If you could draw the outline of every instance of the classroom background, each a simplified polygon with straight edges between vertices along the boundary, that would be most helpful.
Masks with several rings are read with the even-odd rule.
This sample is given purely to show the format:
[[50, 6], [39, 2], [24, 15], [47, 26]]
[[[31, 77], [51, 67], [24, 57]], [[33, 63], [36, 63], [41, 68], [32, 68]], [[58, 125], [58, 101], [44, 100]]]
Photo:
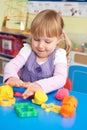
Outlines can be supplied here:
[[[87, 72], [87, 3], [86, 1], [82, 2], [78, 0], [78, 1], [69, 0], [67, 1], [53, 0], [55, 1], [47, 0], [49, 1], [38, 0], [32, 1], [34, 0], [2, 0], [4, 1], [0, 1], [0, 8], [2, 9], [2, 13], [0, 15], [0, 33], [1, 43], [3, 48], [0, 51], [0, 73], [2, 77], [3, 75], [3, 69], [5, 65], [12, 57], [16, 55], [22, 46], [21, 42], [24, 40], [26, 41], [26, 37], [29, 37], [30, 35], [29, 29], [32, 21], [36, 14], [42, 10], [47, 9], [53, 9], [57, 10], [61, 14], [63, 18], [65, 23], [65, 27], [64, 29], [65, 31], [69, 36], [73, 44], [72, 47], [72, 52], [70, 56], [68, 57], [69, 73], [69, 78], [71, 79], [73, 87], [74, 90], [83, 92], [87, 92], [86, 84]], [[18, 40], [19, 45], [18, 47], [16, 43]], [[13, 39], [11, 36], [11, 40], [10, 37], [10, 33], [13, 37]], [[14, 48], [18, 49], [19, 47], [19, 50], [14, 50]], [[11, 41], [13, 45], [12, 46], [11, 48]], [[84, 86], [82, 89], [82, 85]], [[10, 40], [9, 42], [8, 39], [10, 39]], [[5, 39], [2, 38], [4, 37]], [[4, 58], [3, 56], [4, 54]]]
[[[78, 130], [87, 129], [87, 104], [86, 106], [87, 98], [87, 0], [0, 0], [0, 7], [1, 11], [0, 16], [0, 86], [1, 84], [0, 91], [0, 129], [3, 130], [7, 130], [11, 129], [13, 130], [17, 129], [26, 130], [32, 129], [32, 130], [36, 129], [41, 130], [49, 129], [48, 130], [54, 129], [65, 130]], [[70, 91], [67, 90], [69, 95], [69, 100], [66, 98], [67, 99], [65, 103], [60, 100], [58, 100], [54, 97], [56, 97], [60, 89], [51, 93], [47, 94], [48, 98], [47, 104], [43, 104], [43, 105], [47, 105], [47, 109], [46, 110], [41, 108], [41, 105], [34, 104], [31, 99], [33, 98], [29, 98], [25, 100], [23, 99], [21, 93], [18, 94], [20, 95], [13, 95], [12, 87], [3, 85], [3, 71], [4, 67], [8, 61], [10, 61], [19, 51], [23, 45], [24, 42], [28, 42], [28, 41], [30, 37], [30, 33], [29, 29], [32, 21], [36, 14], [40, 11], [47, 8], [52, 9], [54, 9], [61, 13], [62, 16], [64, 20], [65, 26], [65, 31], [69, 36], [72, 41], [73, 45], [72, 48], [72, 52], [68, 58], [69, 72], [68, 79], [72, 80], [66, 84], [67, 88], [70, 84], [72, 86], [72, 90]], [[63, 106], [64, 103], [65, 109], [64, 108], [65, 115], [70, 114], [68, 118], [61, 116], [59, 112], [58, 114], [58, 109]], [[40, 98], [36, 98], [41, 100], [44, 99], [40, 94]], [[74, 115], [70, 116], [74, 111]], [[62, 92], [60, 97], [63, 97]], [[52, 110], [54, 111], [48, 111], [50, 110], [48, 109]], [[62, 45], [61, 43], [61, 47], [63, 47]], [[35, 101], [35, 97], [33, 100]], [[16, 91], [17, 93], [17, 88]], [[74, 99], [76, 98], [77, 100]]]
[[[55, 9], [62, 12], [63, 17], [65, 24], [65, 30], [70, 36], [73, 41], [79, 44], [84, 43], [82, 42], [87, 42], [87, 10], [87, 3], [85, 2], [69, 2], [51, 1], [37, 1], [19, 0], [20, 1], [14, 0], [4, 0], [0, 2], [0, 7], [2, 10], [2, 12], [0, 16], [0, 31], [2, 28], [2, 24], [5, 16], [8, 16], [10, 20], [8, 21], [7, 22], [7, 26], [9, 29], [14, 28], [19, 28], [19, 24], [18, 23], [19, 21], [23, 22], [24, 26], [25, 26], [26, 23], [25, 23], [27, 15], [28, 12], [28, 15], [27, 26], [29, 27], [32, 20], [36, 13], [38, 13], [40, 10], [48, 8]], [[21, 28], [24, 29], [24, 27]]]

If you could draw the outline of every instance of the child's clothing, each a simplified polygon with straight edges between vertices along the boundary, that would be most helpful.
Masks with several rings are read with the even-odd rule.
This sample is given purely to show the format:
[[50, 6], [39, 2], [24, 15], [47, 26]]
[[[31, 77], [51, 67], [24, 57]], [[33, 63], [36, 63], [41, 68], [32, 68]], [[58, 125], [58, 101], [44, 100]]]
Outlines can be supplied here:
[[8, 63], [7, 64], [4, 71], [4, 81], [10, 77], [14, 76], [19, 78], [19, 74], [21, 78], [24, 81], [36, 82], [41, 86], [43, 90], [47, 93], [60, 88], [63, 87], [66, 81], [67, 75], [67, 64], [66, 51], [64, 49], [56, 48], [55, 50], [48, 58], [45, 62], [41, 64], [37, 63], [36, 58], [37, 58], [35, 54], [31, 49], [31, 46], [27, 44], [25, 44], [23, 48], [22, 48], [17, 56]]
[[54, 72], [54, 64], [53, 64], [55, 56], [55, 53], [56, 49], [48, 58], [46, 62], [40, 65], [37, 63], [36, 58], [37, 58], [34, 52], [32, 51], [28, 58], [26, 63], [24, 67], [22, 68], [21, 77], [22, 80], [28, 82], [28, 81], [32, 82], [42, 79], [52, 77]]

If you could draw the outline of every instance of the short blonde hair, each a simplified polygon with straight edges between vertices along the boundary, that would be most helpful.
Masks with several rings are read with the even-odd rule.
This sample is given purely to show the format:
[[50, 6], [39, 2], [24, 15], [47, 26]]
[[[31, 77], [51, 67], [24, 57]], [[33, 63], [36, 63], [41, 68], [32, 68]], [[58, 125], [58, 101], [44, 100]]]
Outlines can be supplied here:
[[51, 37], [56, 36], [57, 37], [62, 33], [62, 29], [64, 25], [63, 21], [60, 15], [56, 11], [52, 10], [44, 10], [42, 11], [38, 14], [36, 16], [33, 21], [31, 25], [31, 33], [38, 36], [44, 36], [42, 35], [46, 34], [46, 36]]
[[[66, 44], [65, 48], [67, 52], [67, 54], [69, 54], [68, 50], [69, 52], [71, 47], [69, 40], [69, 39], [67, 40], [68, 37], [65, 35], [64, 36], [63, 30], [64, 26], [64, 22], [60, 14], [61, 13], [56, 12], [55, 10], [47, 9], [48, 10], [44, 10], [37, 14], [33, 20], [31, 24], [31, 29], [30, 27], [31, 34], [37, 37], [40, 37], [46, 35], [48, 37], [55, 37], [53, 36], [57, 37], [61, 36], [63, 33], [64, 38], [62, 39], [64, 39]], [[66, 49], [67, 48], [69, 49]]]

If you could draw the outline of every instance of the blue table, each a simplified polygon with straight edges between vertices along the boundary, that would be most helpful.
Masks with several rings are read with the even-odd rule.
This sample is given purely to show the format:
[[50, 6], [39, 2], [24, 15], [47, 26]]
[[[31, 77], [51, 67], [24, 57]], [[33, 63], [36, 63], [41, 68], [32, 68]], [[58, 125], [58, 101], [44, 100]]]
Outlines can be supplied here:
[[[17, 104], [19, 102], [28, 102], [33, 106], [39, 111], [39, 116], [37, 117], [31, 117], [23, 118], [19, 118], [15, 112], [14, 107], [15, 106], [9, 107], [1, 107], [0, 105], [0, 130], [56, 130], [54, 129], [61, 130], [87, 130], [87, 98], [87, 94], [85, 94], [77, 92], [72, 91], [71, 93], [70, 91], [70, 95], [72, 95], [76, 97], [78, 101], [78, 105], [77, 107], [75, 116], [74, 116], [70, 118], [64, 118], [59, 114], [54, 113], [52, 112], [48, 112], [48, 113], [44, 111], [41, 107], [35, 104], [32, 104], [31, 99], [24, 100], [20, 98], [17, 98], [16, 100]], [[54, 97], [54, 96], [56, 92], [54, 92], [49, 94], [48, 95], [48, 99], [47, 103], [51, 103], [52, 102], [56, 104], [61, 105], [61, 101], [56, 100]]]

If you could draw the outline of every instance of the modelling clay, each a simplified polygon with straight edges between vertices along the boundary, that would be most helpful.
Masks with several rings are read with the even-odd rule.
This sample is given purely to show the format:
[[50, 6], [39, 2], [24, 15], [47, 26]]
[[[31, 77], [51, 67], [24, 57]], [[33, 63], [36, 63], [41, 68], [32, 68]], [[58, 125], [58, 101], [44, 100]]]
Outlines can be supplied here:
[[60, 112], [63, 117], [69, 117], [74, 116], [76, 110], [77, 104], [78, 103], [76, 98], [73, 96], [67, 96], [63, 99], [62, 103], [61, 110]]
[[34, 99], [32, 99], [32, 102], [36, 104], [40, 105], [46, 102], [48, 99], [47, 95], [43, 92], [41, 91], [37, 91], [34, 96]]
[[55, 95], [55, 98], [59, 100], [63, 100], [65, 96], [68, 96], [69, 94], [68, 89], [64, 88], [60, 88], [62, 89], [59, 89]]
[[17, 97], [22, 97], [22, 93], [20, 92], [14, 92], [14, 96]]
[[13, 90], [12, 86], [8, 85], [4, 85], [0, 86], [0, 96], [7, 97], [13, 97]]

